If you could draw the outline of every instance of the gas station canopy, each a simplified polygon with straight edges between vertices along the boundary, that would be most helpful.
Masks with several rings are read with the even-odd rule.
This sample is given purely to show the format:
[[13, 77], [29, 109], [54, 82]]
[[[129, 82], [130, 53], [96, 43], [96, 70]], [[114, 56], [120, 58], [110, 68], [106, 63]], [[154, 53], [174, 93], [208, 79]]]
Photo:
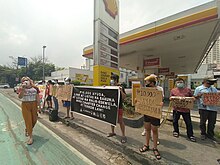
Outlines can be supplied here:
[[[178, 74], [187, 74], [196, 72], [213, 45], [220, 34], [220, 18], [219, 20], [220, 12], [220, 2], [217, 0], [205, 4], [179, 13], [154, 22], [130, 31], [120, 35], [120, 67], [137, 71], [140, 70], [142, 71], [150, 68], [144, 67], [144, 61], [146, 60], [160, 58], [160, 63], [156, 68], [169, 68], [169, 71]], [[84, 48], [83, 56], [87, 58], [93, 58], [93, 46], [88, 47]]]

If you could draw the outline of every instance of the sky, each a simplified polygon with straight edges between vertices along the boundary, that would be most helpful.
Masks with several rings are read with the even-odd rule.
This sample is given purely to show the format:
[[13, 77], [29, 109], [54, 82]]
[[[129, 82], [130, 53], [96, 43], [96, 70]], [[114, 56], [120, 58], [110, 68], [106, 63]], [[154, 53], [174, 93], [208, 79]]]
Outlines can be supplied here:
[[[83, 52], [83, 48], [93, 43], [93, 24], [94, 0], [0, 0], [0, 65], [11, 65], [15, 57], [22, 56], [28, 58], [42, 56], [42, 47], [46, 45], [45, 55], [49, 61], [59, 67], [71, 67], [80, 68], [85, 62], [85, 58], [82, 57]], [[119, 12], [120, 20], [120, 33], [126, 32], [133, 29], [188, 9], [212, 1], [210, 0], [120, 0]]]

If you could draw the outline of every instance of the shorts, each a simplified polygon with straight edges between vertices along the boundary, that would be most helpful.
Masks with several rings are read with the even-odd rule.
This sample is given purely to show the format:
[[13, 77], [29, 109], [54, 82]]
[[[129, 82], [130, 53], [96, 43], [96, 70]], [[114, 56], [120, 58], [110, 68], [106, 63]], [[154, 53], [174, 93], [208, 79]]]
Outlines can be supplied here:
[[123, 117], [123, 109], [118, 109], [118, 120]]
[[71, 105], [70, 101], [63, 101], [63, 107], [70, 107]]
[[46, 99], [46, 101], [51, 101], [52, 99], [51, 95], [48, 95]]
[[160, 126], [160, 119], [159, 119], [145, 115], [144, 116], [144, 122], [149, 122], [154, 126]]

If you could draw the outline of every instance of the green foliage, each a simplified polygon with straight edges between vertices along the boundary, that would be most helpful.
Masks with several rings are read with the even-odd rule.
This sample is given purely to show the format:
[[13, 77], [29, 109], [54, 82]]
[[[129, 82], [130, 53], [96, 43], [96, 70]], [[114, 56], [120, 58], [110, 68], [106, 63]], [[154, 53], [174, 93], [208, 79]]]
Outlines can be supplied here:
[[220, 132], [217, 132], [216, 130], [215, 135], [218, 139], [220, 139]]
[[[15, 84], [19, 82], [16, 82], [16, 77], [18, 77], [20, 82], [20, 79], [24, 76], [28, 76], [34, 80], [34, 81], [38, 80], [42, 80], [43, 74], [43, 65], [42, 58], [40, 57], [35, 57], [30, 59], [27, 68], [23, 67], [16, 69], [13, 67], [5, 66], [1, 66], [0, 64], [0, 82], [5, 83], [9, 83], [9, 84], [12, 88], [14, 85]], [[51, 63], [46, 62], [45, 65], [45, 76], [50, 76], [50, 73], [54, 71], [55, 71], [55, 65]]]
[[120, 85], [123, 86], [125, 88], [127, 88], [127, 84], [124, 82]]
[[125, 98], [123, 103], [124, 107], [124, 110], [129, 114], [134, 115], [135, 113], [135, 109], [133, 105], [132, 107], [132, 103], [131, 94], [127, 94], [126, 98]]
[[76, 80], [72, 81], [72, 82], [75, 86], [79, 86], [81, 84], [80, 81]]

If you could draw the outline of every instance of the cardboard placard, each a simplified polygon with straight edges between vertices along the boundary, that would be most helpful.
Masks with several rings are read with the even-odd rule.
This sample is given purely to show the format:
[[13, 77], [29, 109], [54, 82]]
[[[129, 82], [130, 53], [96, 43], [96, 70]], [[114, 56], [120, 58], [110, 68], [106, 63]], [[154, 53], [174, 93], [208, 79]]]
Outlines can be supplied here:
[[39, 85], [37, 86], [40, 92], [39, 95], [40, 101], [40, 105], [42, 109], [44, 107], [45, 99], [46, 85]]
[[160, 119], [162, 116], [162, 107], [161, 105], [163, 97], [162, 91], [160, 91], [155, 88], [139, 88], [141, 89], [137, 89], [137, 98], [136, 96], [137, 102], [135, 106], [135, 111], [142, 114], [156, 118]]
[[57, 85], [53, 85], [51, 89], [50, 88], [51, 94], [53, 97], [56, 97], [57, 93], [58, 87]]
[[137, 89], [140, 89], [141, 86], [140, 81], [135, 81], [133, 82], [132, 83], [132, 106], [136, 105], [135, 104], [134, 102], [136, 97]]
[[204, 105], [219, 106], [220, 106], [220, 92], [216, 93], [204, 93], [203, 96], [203, 101]]
[[56, 96], [57, 99], [66, 101], [70, 101], [72, 96], [72, 91], [73, 85], [60, 85], [59, 87], [58, 85]]
[[172, 98], [172, 106], [175, 108], [180, 108], [193, 109], [194, 103], [194, 98], [192, 97], [187, 97], [175, 96], [170, 97]]

